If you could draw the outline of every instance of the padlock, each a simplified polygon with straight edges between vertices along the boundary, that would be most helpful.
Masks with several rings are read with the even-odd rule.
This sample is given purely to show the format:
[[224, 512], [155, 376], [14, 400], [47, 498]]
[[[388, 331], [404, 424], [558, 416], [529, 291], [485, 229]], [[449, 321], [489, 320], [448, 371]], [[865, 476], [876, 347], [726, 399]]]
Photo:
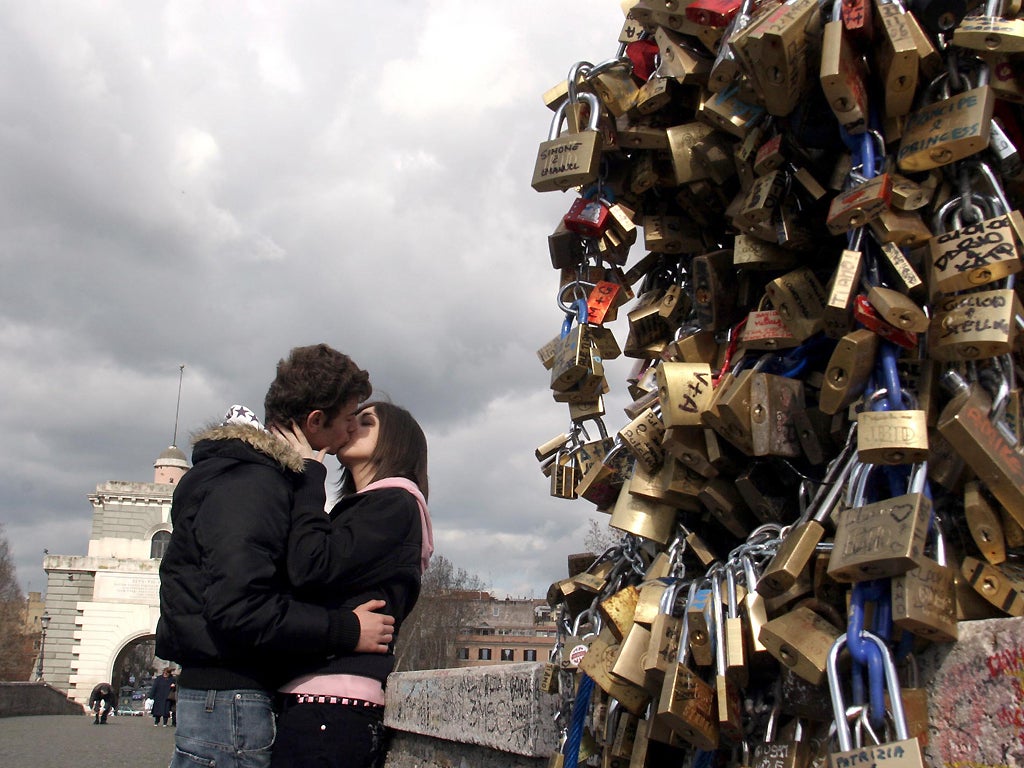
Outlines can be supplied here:
[[709, 331], [720, 331], [731, 327], [736, 321], [737, 286], [733, 269], [733, 255], [731, 250], [721, 250], [695, 257], [691, 263], [691, 276], [695, 321], [700, 327]]
[[939, 416], [938, 429], [949, 442], [955, 446], [966, 463], [1018, 524], [1024, 524], [1024, 455], [1015, 449], [1014, 437], [991, 420], [992, 401], [984, 389], [976, 385], [969, 385], [954, 372], [946, 370], [941, 377], [942, 383], [956, 394]]
[[853, 319], [852, 314], [853, 302], [859, 288], [863, 267], [863, 253], [860, 249], [859, 244], [864, 232], [859, 229], [859, 234], [854, 237], [850, 247], [843, 250], [829, 287], [827, 299], [823, 308], [823, 322], [826, 335], [835, 338], [840, 338], [852, 331]]
[[1024, 313], [1016, 293], [1009, 289], [996, 289], [945, 297], [936, 304], [929, 330], [929, 355], [938, 360], [973, 360], [1009, 354], [1013, 352], [1018, 330], [1018, 320]]
[[620, 645], [608, 627], [602, 626], [579, 663], [579, 669], [588, 675], [600, 689], [617, 700], [623, 708], [637, 716], [642, 715], [651, 698], [649, 693], [641, 687], [623, 681], [612, 676], [611, 671], [620, 649]]
[[919, 76], [919, 57], [916, 40], [906, 20], [907, 15], [899, 3], [885, 0], [875, 0], [875, 17], [880, 34], [875, 42], [875, 62], [884, 92], [884, 113], [889, 119], [901, 117], [909, 112], [913, 104]]
[[642, 660], [642, 664], [645, 674], [645, 687], [653, 693], [660, 692], [666, 673], [677, 658], [683, 623], [682, 617], [675, 615], [675, 607], [679, 591], [684, 584], [679, 581], [672, 581], [665, 588], [662, 594], [657, 613], [652, 621], [647, 651]]
[[586, 130], [574, 133], [561, 134], [561, 124], [565, 120], [567, 108], [572, 108], [571, 99], [567, 99], [556, 111], [547, 140], [541, 143], [533, 175], [532, 187], [539, 192], [563, 190], [596, 181], [602, 148], [602, 141], [598, 126], [600, 115], [600, 103], [596, 95], [583, 92], [577, 96], [589, 106], [590, 113]]
[[726, 583], [724, 624], [722, 633], [724, 638], [725, 673], [731, 684], [740, 689], [745, 688], [749, 681], [749, 671], [747, 666], [746, 639], [748, 631], [740, 610], [740, 600], [737, 579], [737, 570], [743, 571], [740, 561], [729, 561], [724, 568], [724, 576]]
[[929, 319], [922, 309], [909, 297], [898, 291], [881, 286], [872, 286], [867, 295], [868, 301], [885, 321], [901, 329], [917, 333], [921, 333], [929, 330]]
[[956, 595], [955, 581], [956, 570], [947, 565], [945, 541], [941, 529], [941, 519], [936, 515], [932, 521], [934, 559], [923, 555], [916, 568], [892, 579], [891, 592], [893, 621], [898, 627], [934, 642], [955, 642], [958, 637]]
[[839, 514], [833, 550], [830, 556], [828, 574], [837, 581], [846, 582], [860, 581], [899, 575], [917, 567], [923, 555], [924, 544], [931, 513], [931, 502], [923, 492], [926, 475], [926, 466], [918, 463], [911, 471], [906, 494], [875, 502], [866, 502], [867, 484], [872, 473], [878, 469], [877, 465], [862, 466], [853, 483], [851, 504]]
[[813, 684], [820, 684], [826, 678], [826, 663], [829, 651], [841, 631], [826, 619], [810, 608], [800, 605], [769, 621], [761, 628], [759, 638], [771, 655], [797, 675]]
[[739, 685], [730, 670], [727, 649], [725, 610], [721, 585], [724, 567], [708, 572], [711, 582], [715, 669], [715, 700], [719, 725], [720, 738], [729, 743], [737, 743], [742, 739], [743, 733]]
[[[689, 666], [688, 661], [691, 645], [681, 640], [675, 663], [666, 675], [655, 712], [656, 716], [689, 744], [704, 750], [713, 750], [718, 747], [719, 739], [718, 721], [715, 708], [715, 690]], [[697, 581], [690, 585], [682, 631], [683, 639], [689, 636], [689, 605], [697, 590]]]
[[988, 86], [981, 86], [948, 97], [920, 108], [910, 114], [907, 120], [896, 156], [897, 166], [903, 172], [921, 171], [946, 165], [973, 155], [988, 146], [994, 99], [992, 91]]
[[[865, 84], [866, 70], [862, 59], [855, 52], [846, 32], [846, 23], [841, 19], [834, 18], [824, 25], [819, 73], [821, 85], [833, 113], [843, 129], [852, 135], [863, 133], [867, 128], [867, 93]], [[870, 7], [869, 0], [859, 0], [860, 7]], [[840, 1], [845, 16], [848, 5], [854, 4]]]
[[568, 230], [580, 236], [594, 238], [601, 237], [610, 223], [609, 207], [599, 199], [594, 198], [580, 197], [572, 205], [563, 218], [563, 223]]
[[801, 455], [801, 448], [795, 422], [796, 414], [805, 410], [804, 383], [798, 379], [759, 372], [751, 375], [750, 392], [750, 419], [753, 454], [757, 456], [769, 456], [796, 457]]
[[630, 584], [616, 591], [598, 602], [598, 611], [601, 618], [601, 625], [609, 630], [616, 640], [621, 642], [634, 622], [634, 616], [639, 597], [639, 589], [634, 585]]
[[979, 560], [970, 556], [962, 558], [961, 572], [965, 580], [976, 592], [1001, 611], [1011, 616], [1017, 617], [1024, 616], [1024, 569], [1018, 564], [1005, 562], [997, 566]]
[[647, 408], [620, 430], [618, 436], [624, 445], [649, 472], [655, 472], [660, 466], [664, 458], [664, 450], [662, 443], [664, 436], [665, 426], [660, 417], [652, 408]]
[[663, 544], [667, 543], [671, 536], [676, 520], [676, 511], [673, 507], [640, 498], [629, 492], [631, 479], [626, 479], [621, 488], [609, 522], [611, 527]]
[[865, 329], [860, 329], [844, 335], [836, 346], [826, 366], [819, 397], [819, 406], [825, 414], [836, 414], [859, 398], [865, 389], [874, 366], [878, 348], [879, 338], [875, 333]]
[[743, 598], [744, 604], [744, 613], [747, 625], [747, 644], [753, 657], [760, 657], [766, 653], [767, 649], [760, 639], [760, 630], [768, 620], [765, 599], [757, 590], [759, 576], [753, 562], [749, 556], [742, 556], [740, 560], [742, 568], [746, 593]]
[[896, 668], [888, 648], [880, 638], [866, 631], [860, 637], [872, 643], [881, 655], [897, 742], [855, 747], [847, 719], [847, 708], [843, 698], [842, 685], [838, 668], [839, 653], [847, 645], [847, 637], [844, 633], [836, 641], [828, 657], [827, 674], [838, 743], [840, 751], [829, 755], [829, 768], [846, 768], [860, 762], [862, 755], [868, 760], [897, 768], [924, 768], [924, 763], [918, 740], [909, 736]]
[[802, 342], [824, 327], [824, 308], [826, 299], [822, 286], [810, 269], [803, 267], [776, 278], [765, 287], [774, 307], [778, 310], [783, 321], [797, 340]]
[[680, 363], [664, 362], [657, 367], [656, 372], [662, 421], [666, 428], [679, 427], [693, 427], [701, 425], [700, 414], [708, 408], [713, 394], [710, 365], [699, 363]]
[[866, 400], [867, 409], [858, 415], [857, 448], [859, 459], [866, 464], [914, 464], [927, 461], [929, 450], [926, 412], [916, 408], [916, 399], [903, 389], [901, 401], [911, 407], [904, 410], [871, 410], [889, 394], [883, 387], [875, 392]]
[[971, 481], [964, 486], [964, 517], [974, 542], [987, 562], [994, 565], [998, 565], [1006, 560], [1006, 542], [999, 514], [992, 506], [984, 495], [980, 484], [976, 481]]
[[[1018, 210], [1013, 212], [990, 218], [937, 235], [928, 241], [935, 289], [944, 292], [962, 291], [991, 283], [1020, 271], [1021, 265], [1017, 243], [1024, 231], [1024, 218]], [[955, 198], [941, 207], [935, 219], [941, 223], [948, 212], [954, 212], [961, 199]]]
[[868, 224], [890, 206], [892, 184], [889, 174], [884, 173], [859, 183], [837, 196], [831, 201], [826, 220], [829, 231], [836, 236]]

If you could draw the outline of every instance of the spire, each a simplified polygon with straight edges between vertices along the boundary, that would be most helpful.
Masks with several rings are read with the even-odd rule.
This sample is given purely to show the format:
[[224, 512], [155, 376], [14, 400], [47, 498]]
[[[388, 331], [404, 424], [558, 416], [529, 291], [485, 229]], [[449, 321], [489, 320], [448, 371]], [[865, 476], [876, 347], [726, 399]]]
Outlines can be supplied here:
[[171, 445], [160, 454], [154, 464], [154, 483], [176, 484], [189, 468], [187, 457], [176, 445], [176, 440], [180, 407], [183, 372], [186, 365], [182, 364], [179, 367], [179, 384], [173, 435]]

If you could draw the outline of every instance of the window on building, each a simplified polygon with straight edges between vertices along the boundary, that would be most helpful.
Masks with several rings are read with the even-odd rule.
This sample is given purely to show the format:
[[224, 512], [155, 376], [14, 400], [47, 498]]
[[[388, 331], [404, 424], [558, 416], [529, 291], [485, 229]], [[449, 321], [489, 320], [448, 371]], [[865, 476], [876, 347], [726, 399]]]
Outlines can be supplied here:
[[491, 648], [478, 648], [478, 660], [491, 660]]
[[153, 559], [162, 559], [170, 542], [171, 536], [170, 532], [161, 530], [156, 532], [152, 538], [151, 543], [151, 553], [150, 557]]
[[469, 647], [459, 647], [457, 654], [457, 658], [460, 660], [469, 660]]
[[514, 649], [501, 649], [501, 661], [514, 661]]
[[537, 651], [534, 649], [524, 649], [524, 661], [537, 661]]

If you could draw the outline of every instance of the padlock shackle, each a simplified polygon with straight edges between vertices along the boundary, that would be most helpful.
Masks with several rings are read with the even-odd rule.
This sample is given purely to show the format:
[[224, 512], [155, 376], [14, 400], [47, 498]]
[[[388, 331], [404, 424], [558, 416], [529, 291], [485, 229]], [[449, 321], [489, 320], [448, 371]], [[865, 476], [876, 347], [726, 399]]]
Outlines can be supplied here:
[[590, 108], [588, 119], [587, 130], [592, 131], [597, 131], [599, 127], [600, 111], [600, 101], [596, 95], [588, 92], [578, 93], [576, 99], [571, 98], [561, 103], [555, 113], [548, 135], [548, 140], [553, 141], [560, 137], [561, 125], [566, 118], [566, 111], [569, 106], [580, 101], [586, 102]]
[[[838, 656], [843, 647], [847, 645], [848, 636], [844, 633], [835, 640], [829, 653], [826, 668], [829, 688], [835, 721], [837, 737], [842, 752], [853, 750], [852, 738], [846, 716], [846, 706], [843, 700], [842, 686], [838, 671]], [[881, 655], [886, 685], [889, 695], [895, 730], [898, 740], [905, 740], [909, 738], [904, 708], [900, 693], [901, 689], [896, 668], [888, 648], [882, 639], [869, 632], [863, 631], [860, 639], [873, 643]]]

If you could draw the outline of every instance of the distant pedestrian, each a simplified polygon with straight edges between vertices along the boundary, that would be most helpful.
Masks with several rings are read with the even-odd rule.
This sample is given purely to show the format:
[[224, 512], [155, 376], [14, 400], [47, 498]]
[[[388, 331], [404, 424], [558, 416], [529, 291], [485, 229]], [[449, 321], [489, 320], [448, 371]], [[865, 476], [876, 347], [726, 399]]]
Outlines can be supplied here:
[[171, 666], [166, 666], [159, 677], [154, 678], [149, 694], [153, 702], [151, 713], [154, 719], [154, 726], [159, 726], [162, 718], [164, 728], [167, 727], [169, 718], [173, 712], [169, 700], [170, 695], [175, 688], [175, 681], [171, 674]]
[[101, 682], [94, 687], [91, 693], [89, 701], [89, 705], [94, 713], [94, 724], [106, 724], [108, 715], [116, 705], [116, 698], [112, 684], [105, 682]]
[[168, 707], [170, 711], [170, 719], [172, 728], [177, 726], [176, 712], [177, 696], [177, 679], [174, 674], [173, 668], [171, 671], [171, 678], [172, 680], [170, 693], [168, 695]]

